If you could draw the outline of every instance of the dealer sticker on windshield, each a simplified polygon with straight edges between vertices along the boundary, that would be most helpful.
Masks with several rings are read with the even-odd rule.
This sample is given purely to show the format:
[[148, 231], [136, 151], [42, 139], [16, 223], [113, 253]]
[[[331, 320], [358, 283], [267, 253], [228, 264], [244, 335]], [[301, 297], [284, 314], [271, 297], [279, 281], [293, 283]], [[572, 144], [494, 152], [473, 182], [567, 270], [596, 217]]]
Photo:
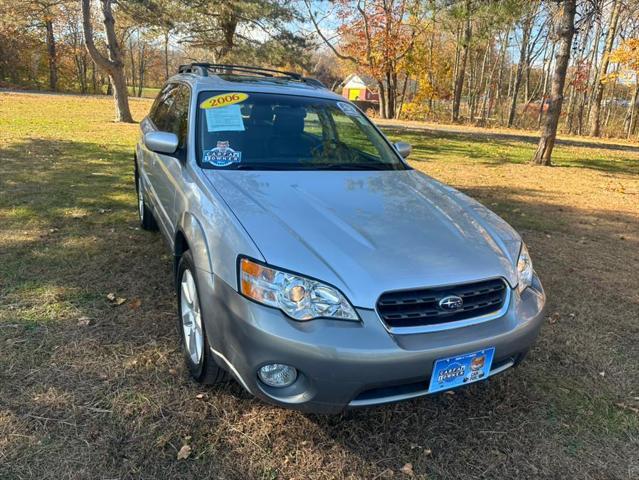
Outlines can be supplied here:
[[440, 391], [449, 390], [459, 386], [485, 379], [489, 376], [495, 350], [494, 346], [483, 350], [457, 356], [440, 359], [436, 360], [431, 377], [429, 389], [429, 393], [434, 393]]
[[240, 92], [230, 92], [210, 97], [200, 103], [200, 108], [204, 110], [208, 132], [233, 131], [244, 131], [245, 129], [240, 104], [246, 100], [250, 95]]
[[219, 108], [243, 102], [245, 100], [250, 96], [246, 93], [238, 92], [229, 92], [223, 94], [217, 95], [209, 98], [205, 100], [200, 104], [200, 108], [205, 109]]
[[228, 141], [218, 141], [215, 148], [204, 151], [203, 158], [203, 162], [218, 167], [224, 167], [241, 162], [241, 153], [232, 149]]

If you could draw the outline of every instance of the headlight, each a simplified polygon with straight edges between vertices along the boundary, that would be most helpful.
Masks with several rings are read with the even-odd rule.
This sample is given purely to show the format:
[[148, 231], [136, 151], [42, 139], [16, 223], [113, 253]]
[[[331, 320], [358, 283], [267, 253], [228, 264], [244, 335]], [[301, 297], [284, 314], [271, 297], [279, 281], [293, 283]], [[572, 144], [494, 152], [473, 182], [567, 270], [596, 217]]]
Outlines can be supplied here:
[[518, 289], [520, 293], [524, 291], [527, 287], [531, 286], [533, 278], [533, 268], [531, 259], [526, 246], [522, 241], [522, 245], [517, 264], [518, 278]]
[[357, 314], [346, 298], [336, 289], [321, 282], [290, 273], [274, 269], [243, 258], [240, 262], [240, 290], [242, 294], [256, 301], [265, 305], [278, 308], [295, 320], [310, 320], [316, 318], [332, 318], [346, 320], [358, 320]]

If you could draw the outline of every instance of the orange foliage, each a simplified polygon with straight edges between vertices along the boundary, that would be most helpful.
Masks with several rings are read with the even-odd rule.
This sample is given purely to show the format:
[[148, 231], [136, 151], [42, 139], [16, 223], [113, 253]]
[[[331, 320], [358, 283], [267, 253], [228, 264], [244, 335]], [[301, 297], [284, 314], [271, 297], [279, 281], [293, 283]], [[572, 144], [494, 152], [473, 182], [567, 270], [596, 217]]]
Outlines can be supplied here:
[[337, 0], [337, 15], [340, 22], [338, 33], [341, 38], [340, 45], [342, 53], [357, 60], [357, 64], [375, 78], [382, 79], [386, 74], [397, 71], [397, 65], [411, 49], [416, 29], [407, 21], [416, 2], [408, 0], [375, 0], [364, 2], [358, 2], [357, 7], [353, 8], [352, 2], [345, 0]]

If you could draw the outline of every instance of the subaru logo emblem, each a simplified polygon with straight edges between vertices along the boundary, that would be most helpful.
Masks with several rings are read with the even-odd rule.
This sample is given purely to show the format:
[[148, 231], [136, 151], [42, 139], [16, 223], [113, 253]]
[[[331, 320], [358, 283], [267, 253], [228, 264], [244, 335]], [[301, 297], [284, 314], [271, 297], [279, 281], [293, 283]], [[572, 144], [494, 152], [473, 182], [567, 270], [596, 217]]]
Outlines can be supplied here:
[[443, 298], [438, 303], [439, 307], [443, 310], [450, 311], [457, 311], [463, 307], [463, 299], [460, 297], [455, 295], [451, 295]]

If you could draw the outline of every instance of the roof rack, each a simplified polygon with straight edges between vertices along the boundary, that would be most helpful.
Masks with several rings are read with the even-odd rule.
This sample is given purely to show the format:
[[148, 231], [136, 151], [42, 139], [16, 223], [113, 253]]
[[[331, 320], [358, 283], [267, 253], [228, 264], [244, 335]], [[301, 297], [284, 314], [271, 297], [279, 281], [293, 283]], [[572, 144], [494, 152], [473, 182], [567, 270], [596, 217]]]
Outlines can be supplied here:
[[326, 88], [319, 80], [309, 77], [305, 77], [300, 74], [293, 72], [253, 66], [229, 64], [205, 63], [197, 63], [180, 65], [178, 73], [190, 73], [202, 76], [208, 76], [210, 72], [216, 74], [231, 74], [235, 73], [244, 74], [251, 74], [274, 78], [287, 78], [307, 83], [310, 85]]

